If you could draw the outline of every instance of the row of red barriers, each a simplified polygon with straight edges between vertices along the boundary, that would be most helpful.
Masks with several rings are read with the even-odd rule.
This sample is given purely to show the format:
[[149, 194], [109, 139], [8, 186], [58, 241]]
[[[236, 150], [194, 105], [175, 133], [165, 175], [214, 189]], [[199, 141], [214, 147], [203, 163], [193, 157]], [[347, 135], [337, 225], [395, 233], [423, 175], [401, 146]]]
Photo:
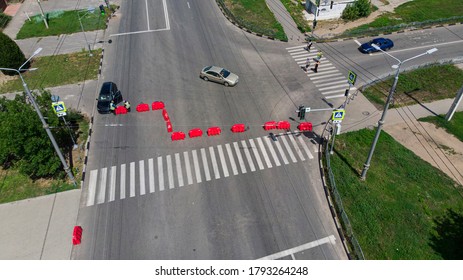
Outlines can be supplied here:
[[173, 132], [171, 136], [171, 140], [173, 141], [184, 140], [185, 138], [185, 133], [178, 131], [180, 132]]
[[208, 127], [207, 134], [208, 136], [212, 136], [219, 135], [221, 134], [221, 130], [220, 127], [210, 127], [209, 129]]
[[[165, 108], [165, 106], [163, 102], [161, 101], [157, 101], [153, 102], [151, 107], [153, 111], [156, 110], [160, 110]], [[136, 106], [137, 113], [138, 112], [145, 112], [150, 110], [149, 108], [149, 104], [143, 103], [141, 103]]]
[[287, 121], [278, 121], [280, 122], [272, 121], [268, 121], [270, 122], [266, 122], [263, 127], [265, 131], [266, 130], [279, 129], [290, 130], [290, 123]]
[[139, 112], [144, 112], [149, 111], [149, 105], [144, 103], [141, 103], [136, 106], [136, 111]]
[[301, 131], [312, 131], [313, 127], [312, 128], [312, 123], [310, 122], [303, 122], [299, 124], [297, 128]]
[[152, 109], [153, 111], [156, 110], [164, 109], [165, 107], [164, 103], [161, 101], [156, 101], [152, 103]]
[[246, 129], [244, 124], [234, 124], [231, 129], [232, 132], [235, 133], [240, 133], [246, 131]]
[[199, 128], [194, 128], [189, 131], [189, 137], [192, 138], [197, 137], [201, 137], [203, 135], [203, 131]]
[[162, 109], [162, 114], [164, 118], [164, 120], [167, 121], [165, 122], [170, 121], [169, 115], [168, 114], [166, 110], [167, 109]]
[[72, 239], [73, 245], [76, 245], [81, 244], [82, 235], [82, 231], [83, 231], [81, 226], [75, 226], [73, 231], [73, 235]]

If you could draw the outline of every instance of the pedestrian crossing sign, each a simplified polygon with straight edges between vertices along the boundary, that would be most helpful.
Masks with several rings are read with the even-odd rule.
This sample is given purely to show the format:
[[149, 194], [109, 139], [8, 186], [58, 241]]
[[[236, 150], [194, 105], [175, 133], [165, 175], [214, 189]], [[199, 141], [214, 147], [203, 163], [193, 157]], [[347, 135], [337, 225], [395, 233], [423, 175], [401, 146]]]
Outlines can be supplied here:
[[345, 115], [345, 110], [343, 109], [337, 109], [339, 110], [334, 110], [332, 114], [332, 120], [337, 122], [341, 122], [344, 119]]
[[357, 75], [357, 74], [352, 71], [349, 71], [348, 78], [348, 82], [352, 85], [354, 85], [356, 81]]
[[66, 116], [66, 109], [65, 105], [63, 101], [58, 101], [60, 102], [52, 102], [52, 106], [55, 113], [56, 113], [58, 117]]

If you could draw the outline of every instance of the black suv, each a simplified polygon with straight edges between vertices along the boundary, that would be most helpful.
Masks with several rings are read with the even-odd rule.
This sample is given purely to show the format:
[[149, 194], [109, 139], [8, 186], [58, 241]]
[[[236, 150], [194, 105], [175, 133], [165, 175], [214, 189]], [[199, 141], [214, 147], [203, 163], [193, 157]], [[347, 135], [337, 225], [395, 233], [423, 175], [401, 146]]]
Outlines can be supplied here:
[[116, 104], [122, 102], [122, 94], [117, 88], [116, 84], [112, 82], [105, 82], [102, 86], [99, 95], [98, 99], [97, 108], [98, 112], [103, 114], [108, 113], [110, 113], [110, 103], [112, 100]]

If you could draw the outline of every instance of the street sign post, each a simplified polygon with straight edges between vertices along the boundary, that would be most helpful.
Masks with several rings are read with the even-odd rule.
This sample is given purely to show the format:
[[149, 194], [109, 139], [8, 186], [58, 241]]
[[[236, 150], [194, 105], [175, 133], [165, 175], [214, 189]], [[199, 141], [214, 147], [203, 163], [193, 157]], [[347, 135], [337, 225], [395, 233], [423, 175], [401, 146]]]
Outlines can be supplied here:
[[350, 70], [348, 76], [348, 80], [349, 84], [354, 85], [356, 81], [357, 75], [356, 73]]
[[58, 101], [60, 102], [52, 102], [52, 106], [55, 113], [58, 117], [62, 117], [67, 115], [66, 110], [67, 112], [65, 105], [63, 101]]
[[345, 116], [345, 110], [343, 109], [336, 109], [338, 110], [334, 110], [332, 114], [332, 119], [333, 123], [341, 123]]

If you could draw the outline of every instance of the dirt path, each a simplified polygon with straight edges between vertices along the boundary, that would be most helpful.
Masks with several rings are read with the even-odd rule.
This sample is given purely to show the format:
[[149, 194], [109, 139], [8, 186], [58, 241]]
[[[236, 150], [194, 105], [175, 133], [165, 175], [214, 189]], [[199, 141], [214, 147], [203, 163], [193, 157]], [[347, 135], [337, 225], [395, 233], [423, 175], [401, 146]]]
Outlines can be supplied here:
[[384, 13], [389, 12], [393, 12], [394, 9], [400, 5], [413, 0], [371, 0], [371, 3], [377, 7], [378, 7], [378, 10], [370, 14], [370, 16], [366, 18], [362, 18], [358, 20], [349, 22], [345, 22], [341, 20], [331, 21], [319, 21], [315, 33], [319, 37], [324, 37], [336, 35], [341, 34], [345, 31], [361, 25], [369, 23], [375, 20], [379, 16]]

